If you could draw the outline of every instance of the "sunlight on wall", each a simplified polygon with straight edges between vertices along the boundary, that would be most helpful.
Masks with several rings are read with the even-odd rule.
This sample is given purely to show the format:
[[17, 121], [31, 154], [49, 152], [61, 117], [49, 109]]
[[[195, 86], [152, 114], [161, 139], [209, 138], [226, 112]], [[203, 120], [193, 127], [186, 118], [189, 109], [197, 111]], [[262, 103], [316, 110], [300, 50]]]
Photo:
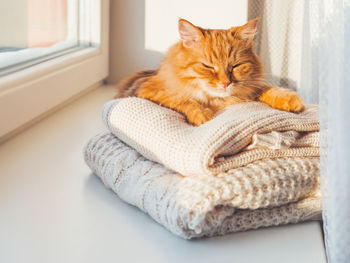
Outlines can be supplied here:
[[183, 18], [188, 20], [194, 24], [206, 28], [218, 28], [225, 29], [233, 26], [237, 26], [243, 24], [247, 21], [248, 7], [247, 0], [178, 0], [174, 1], [154, 0], [145, 0], [145, 48], [149, 50], [158, 51], [164, 53], [171, 45], [179, 40], [177, 25], [178, 18]]

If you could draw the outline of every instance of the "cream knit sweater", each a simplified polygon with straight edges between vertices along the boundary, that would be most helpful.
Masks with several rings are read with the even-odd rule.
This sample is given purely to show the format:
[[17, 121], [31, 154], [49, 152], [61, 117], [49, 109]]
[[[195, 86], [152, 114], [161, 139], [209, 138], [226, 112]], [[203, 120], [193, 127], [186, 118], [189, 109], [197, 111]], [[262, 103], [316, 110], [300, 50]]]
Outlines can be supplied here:
[[150, 160], [157, 162], [184, 175], [208, 175], [249, 164], [254, 161], [266, 158], [319, 156], [319, 136], [318, 107], [309, 105], [303, 113], [296, 114], [274, 109], [262, 103], [254, 102], [238, 104], [230, 107], [210, 121], [198, 127], [194, 127], [186, 122], [183, 115], [144, 99], [132, 97], [112, 101], [105, 105], [103, 112], [103, 118], [109, 130], [125, 143], [129, 145]]
[[139, 208], [175, 234], [187, 239], [206, 236], [211, 236], [275, 225], [294, 223], [307, 220], [318, 220], [321, 216], [321, 204], [319, 192], [319, 161], [317, 157], [301, 157], [258, 160], [239, 168], [231, 169], [216, 176], [183, 176], [155, 162], [146, 159], [135, 150], [108, 132], [96, 136], [89, 141], [84, 150], [85, 161], [94, 173], [123, 200]]

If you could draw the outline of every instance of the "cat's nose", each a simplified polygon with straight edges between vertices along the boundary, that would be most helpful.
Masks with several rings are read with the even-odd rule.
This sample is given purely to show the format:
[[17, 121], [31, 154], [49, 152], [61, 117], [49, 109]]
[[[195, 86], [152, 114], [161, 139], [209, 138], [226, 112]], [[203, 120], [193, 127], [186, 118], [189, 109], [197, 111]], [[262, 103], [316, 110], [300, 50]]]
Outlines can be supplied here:
[[223, 87], [226, 88], [230, 85], [231, 82], [222, 82]]

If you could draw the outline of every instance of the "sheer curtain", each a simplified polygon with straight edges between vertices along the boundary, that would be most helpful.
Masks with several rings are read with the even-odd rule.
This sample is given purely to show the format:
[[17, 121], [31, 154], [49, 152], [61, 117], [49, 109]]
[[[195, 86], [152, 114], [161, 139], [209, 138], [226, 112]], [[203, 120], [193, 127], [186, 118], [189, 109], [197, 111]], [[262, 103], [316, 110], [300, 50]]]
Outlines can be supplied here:
[[259, 31], [256, 37], [256, 49], [264, 63], [267, 78], [270, 83], [277, 86], [281, 86], [295, 90], [300, 86], [301, 76], [300, 66], [302, 62], [302, 58], [303, 24], [303, 18], [304, 0], [253, 0], [249, 2], [249, 19], [257, 17], [261, 17]]
[[314, 13], [310, 15], [310, 20], [318, 21], [317, 29], [311, 25], [311, 31], [316, 33], [311, 35], [312, 42], [311, 49], [317, 59], [311, 61], [311, 66], [317, 68], [318, 74], [313, 77], [318, 84], [321, 114], [320, 115], [322, 140], [321, 142], [323, 153], [321, 157], [321, 170], [323, 202], [323, 219], [328, 262], [350, 262], [350, 256], [350, 134], [350, 42], [350, 0], [312, 0], [309, 7]]
[[320, 107], [321, 137], [321, 175], [322, 187], [323, 221], [328, 262], [350, 262], [350, 65], [350, 0], [283, 0], [256, 0], [249, 3], [249, 18], [261, 17], [260, 33], [257, 37], [257, 51], [262, 58], [266, 67], [268, 79], [272, 84], [294, 89], [302, 96], [306, 103], [319, 103]]

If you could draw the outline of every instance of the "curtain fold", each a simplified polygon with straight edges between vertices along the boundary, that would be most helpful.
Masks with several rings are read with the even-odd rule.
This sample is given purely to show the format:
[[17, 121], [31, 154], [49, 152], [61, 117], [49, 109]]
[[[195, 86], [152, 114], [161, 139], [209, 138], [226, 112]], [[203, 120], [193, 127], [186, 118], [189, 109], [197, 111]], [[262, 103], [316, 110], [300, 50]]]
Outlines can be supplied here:
[[286, 0], [282, 1], [274, 0], [250, 0], [248, 18], [261, 17], [260, 33], [256, 38], [256, 50], [261, 57], [266, 68], [268, 81], [275, 85], [295, 89], [302, 96], [306, 103], [319, 103], [320, 109], [321, 135], [321, 177], [322, 187], [323, 221], [328, 262], [335, 263], [350, 262], [350, 64], [350, 0]]
[[304, 5], [304, 0], [256, 0], [254, 1], [249, 1], [248, 10], [248, 15], [249, 19], [257, 17], [261, 18], [259, 31], [256, 37], [256, 50], [263, 62], [265, 67], [267, 81], [272, 85], [279, 86], [295, 90], [300, 87], [301, 73], [300, 66], [302, 62], [303, 27]]

